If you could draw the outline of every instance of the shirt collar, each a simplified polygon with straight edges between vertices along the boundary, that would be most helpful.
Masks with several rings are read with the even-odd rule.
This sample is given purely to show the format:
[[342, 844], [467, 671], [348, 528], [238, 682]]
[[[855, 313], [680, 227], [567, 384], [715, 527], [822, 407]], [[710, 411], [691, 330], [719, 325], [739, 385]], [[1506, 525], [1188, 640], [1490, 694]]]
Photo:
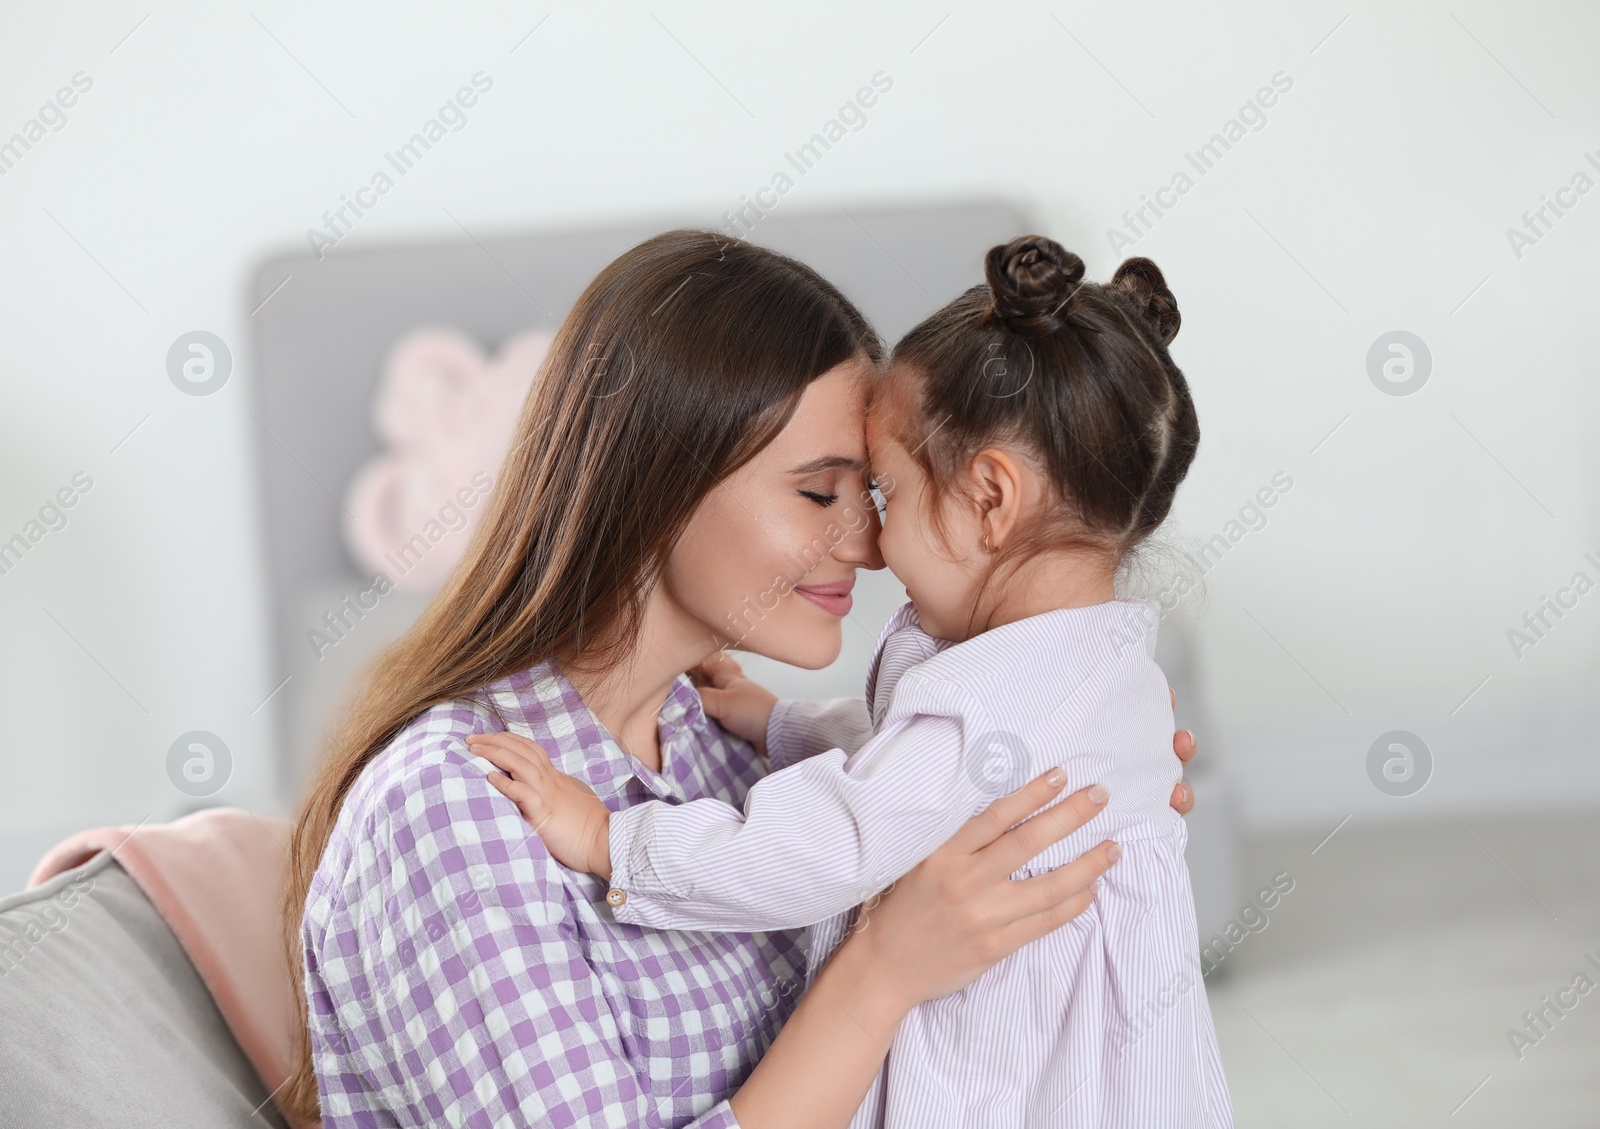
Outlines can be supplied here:
[[693, 759], [709, 725], [698, 692], [686, 674], [673, 679], [657, 719], [662, 755], [662, 772], [657, 773], [628, 754], [589, 709], [565, 675], [549, 662], [508, 677], [489, 688], [488, 693], [507, 729], [540, 743], [558, 770], [586, 782], [603, 801], [620, 795], [631, 777], [657, 798], [685, 801], [684, 784], [694, 773]]
[[[1025, 717], [1047, 707], [1053, 713], [1093, 677], [1101, 677], [1116, 664], [1153, 659], [1160, 618], [1160, 605], [1152, 600], [1117, 599], [1100, 604], [1049, 611], [994, 628], [963, 642], [951, 644], [914, 668], [919, 681], [948, 681], [958, 686], [995, 719], [1017, 711]], [[1041, 671], [1048, 671], [1047, 697], [1041, 700]]]
[[672, 683], [659, 715], [660, 732], [663, 743], [679, 733], [696, 729], [703, 725], [705, 716], [701, 699], [688, 675], [679, 675]]

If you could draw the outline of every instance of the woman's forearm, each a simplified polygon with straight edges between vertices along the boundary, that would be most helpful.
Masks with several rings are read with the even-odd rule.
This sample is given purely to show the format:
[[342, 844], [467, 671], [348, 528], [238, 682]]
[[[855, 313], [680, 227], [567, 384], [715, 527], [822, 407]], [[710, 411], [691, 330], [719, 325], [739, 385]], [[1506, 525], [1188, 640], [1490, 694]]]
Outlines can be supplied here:
[[874, 955], [868, 932], [851, 936], [822, 970], [752, 1074], [730, 1103], [742, 1129], [843, 1129], [855, 1113], [883, 1061], [900, 1022], [916, 1001], [906, 999]]

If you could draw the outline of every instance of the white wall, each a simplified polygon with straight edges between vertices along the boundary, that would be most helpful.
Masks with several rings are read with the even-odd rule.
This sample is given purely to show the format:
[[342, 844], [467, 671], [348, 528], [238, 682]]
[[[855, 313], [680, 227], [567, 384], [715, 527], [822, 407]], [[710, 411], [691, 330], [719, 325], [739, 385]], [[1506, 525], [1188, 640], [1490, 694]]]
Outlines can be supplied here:
[[[1174, 351], [1196, 389], [1205, 440], [1178, 507], [1182, 531], [1209, 537], [1279, 470], [1295, 485], [1211, 573], [1203, 628], [1216, 722], [1203, 747], [1230, 769], [1254, 825], [1489, 807], [1559, 805], [1600, 799], [1595, 697], [1600, 594], [1591, 594], [1520, 660], [1505, 637], [1522, 615], [1600, 553], [1594, 364], [1588, 344], [1600, 191], [1590, 193], [1518, 259], [1504, 233], [1600, 152], [1597, 10], [1584, 5], [1299, 7], [1178, 5], [938, 8], [896, 5], [540, 7], [275, 3], [237, 9], [214, 3], [82, 7], [7, 4], [0, 71], [0, 140], [81, 70], [94, 85], [2, 178], [0, 536], [9, 536], [79, 470], [95, 485], [0, 584], [1, 823], [15, 842], [102, 822], [170, 818], [185, 802], [165, 774], [167, 745], [192, 728], [223, 734], [236, 762], [222, 801], [276, 809], [264, 700], [280, 678], [269, 666], [254, 494], [244, 278], [259, 256], [294, 245], [477, 70], [495, 80], [467, 121], [358, 223], [351, 244], [565, 225], [657, 214], [717, 222], [879, 70], [895, 85], [780, 205], [784, 210], [995, 193], [1023, 203], [1103, 278], [1120, 261], [1106, 235], [1278, 71], [1294, 80], [1265, 118], [1136, 244], [1168, 273], [1186, 317]], [[1429, 787], [1404, 801], [1379, 794], [1363, 769], [1368, 744], [1391, 728], [1422, 734], [1437, 758]], [[215, 396], [185, 397], [166, 378], [167, 347], [192, 328], [218, 332], [235, 350], [236, 374]], [[1393, 328], [1420, 334], [1435, 358], [1430, 383], [1411, 397], [1383, 395], [1366, 376], [1368, 345]]]

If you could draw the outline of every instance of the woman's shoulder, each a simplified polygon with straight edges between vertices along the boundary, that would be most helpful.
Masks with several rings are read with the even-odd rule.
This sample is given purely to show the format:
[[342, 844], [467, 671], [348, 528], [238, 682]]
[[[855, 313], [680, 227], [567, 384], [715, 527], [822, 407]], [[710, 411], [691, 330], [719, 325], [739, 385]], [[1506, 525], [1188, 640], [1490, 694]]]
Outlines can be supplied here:
[[546, 715], [554, 716], [566, 709], [557, 695], [545, 690], [558, 681], [550, 662], [504, 676], [465, 695], [429, 706], [412, 717], [365, 767], [349, 797], [363, 805], [393, 811], [420, 788], [434, 786], [444, 779], [470, 774], [481, 778], [488, 764], [472, 754], [466, 740], [472, 734], [507, 730], [508, 719], [533, 724]]
[[466, 740], [469, 735], [507, 729], [497, 695], [516, 692], [519, 685], [530, 682], [530, 672], [522, 672], [464, 696], [433, 705], [415, 715], [363, 769], [345, 799], [330, 847], [342, 844], [352, 865], [363, 851], [368, 857], [386, 851], [400, 856], [418, 852], [431, 858], [460, 842], [475, 844], [514, 841], [521, 854], [539, 854], [543, 848], [516, 810], [487, 780], [492, 766], [472, 752]]
[[431, 940], [439, 920], [468, 906], [478, 907], [500, 885], [518, 891], [514, 909], [502, 905], [500, 909], [522, 923], [558, 927], [570, 917], [570, 901], [559, 867], [516, 807], [488, 781], [494, 766], [471, 752], [466, 736], [505, 728], [491, 700], [480, 692], [434, 705], [416, 714], [381, 752], [366, 764], [346, 796], [311, 887], [304, 919], [308, 939], [316, 944], [381, 906], [384, 921], [425, 922]]
[[366, 818], [361, 821], [370, 826], [373, 819], [396, 816], [417, 808], [417, 798], [427, 799], [428, 790], [441, 787], [445, 780], [464, 777], [467, 770], [473, 770], [473, 757], [466, 740], [469, 735], [503, 729], [492, 709], [475, 696], [435, 704], [413, 717], [363, 769], [345, 801], [346, 811]]

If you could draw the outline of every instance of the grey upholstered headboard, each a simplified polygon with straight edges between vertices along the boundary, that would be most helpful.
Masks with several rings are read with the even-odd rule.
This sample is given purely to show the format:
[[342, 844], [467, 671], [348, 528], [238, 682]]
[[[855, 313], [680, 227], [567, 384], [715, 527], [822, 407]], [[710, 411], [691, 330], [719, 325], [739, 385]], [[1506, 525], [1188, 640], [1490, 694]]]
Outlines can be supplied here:
[[[415, 618], [424, 600], [393, 592], [320, 657], [306, 635], [327, 612], [368, 583], [343, 547], [340, 504], [352, 474], [379, 449], [371, 421], [371, 405], [388, 349], [407, 332], [426, 325], [456, 329], [491, 351], [519, 330], [554, 329], [582, 289], [607, 262], [643, 239], [680, 224], [667, 219], [598, 229], [501, 236], [474, 231], [443, 242], [372, 249], [334, 248], [319, 261], [309, 251], [268, 260], [256, 271], [251, 288], [254, 416], [260, 463], [278, 679], [287, 679], [265, 708], [276, 710], [283, 744], [282, 784], [292, 795], [316, 754], [327, 725], [360, 668]], [[890, 343], [933, 309], [982, 279], [982, 256], [990, 246], [1031, 230], [1027, 216], [1007, 204], [992, 201], [936, 206], [854, 209], [823, 213], [765, 216], [751, 234], [754, 241], [801, 258], [851, 296]], [[858, 693], [869, 644], [861, 624], [874, 633], [901, 598], [892, 578], [877, 573], [861, 586], [855, 627], [847, 628], [846, 659], [826, 672], [763, 671], [781, 693]]]

